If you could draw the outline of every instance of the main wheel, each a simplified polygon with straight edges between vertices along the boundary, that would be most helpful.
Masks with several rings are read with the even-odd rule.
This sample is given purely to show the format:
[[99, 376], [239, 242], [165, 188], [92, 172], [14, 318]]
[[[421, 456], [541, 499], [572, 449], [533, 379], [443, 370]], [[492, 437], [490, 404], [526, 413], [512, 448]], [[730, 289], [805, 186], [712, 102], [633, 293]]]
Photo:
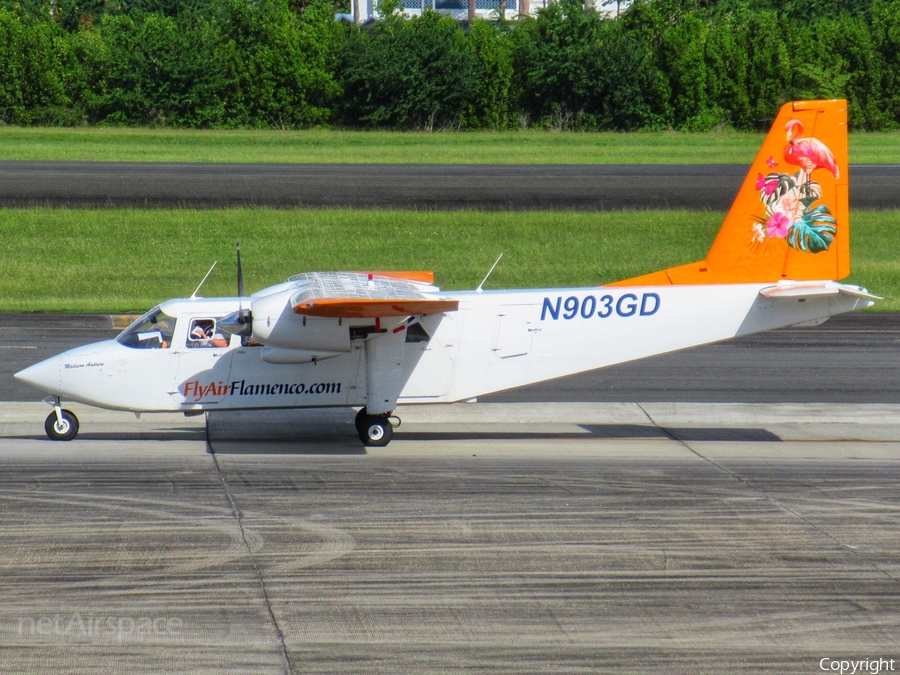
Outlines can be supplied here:
[[366, 416], [361, 426], [359, 434], [361, 440], [365, 446], [372, 447], [384, 447], [391, 441], [393, 428], [388, 418], [381, 416]]
[[45, 432], [50, 439], [56, 441], [68, 441], [74, 439], [78, 432], [79, 428], [79, 424], [76, 416], [70, 411], [65, 409], [61, 411], [61, 423], [55, 411], [48, 416], [44, 424]]
[[368, 418], [367, 408], [363, 406], [357, 413], [355, 419], [355, 426], [359, 434], [363, 433], [366, 420], [367, 416]]

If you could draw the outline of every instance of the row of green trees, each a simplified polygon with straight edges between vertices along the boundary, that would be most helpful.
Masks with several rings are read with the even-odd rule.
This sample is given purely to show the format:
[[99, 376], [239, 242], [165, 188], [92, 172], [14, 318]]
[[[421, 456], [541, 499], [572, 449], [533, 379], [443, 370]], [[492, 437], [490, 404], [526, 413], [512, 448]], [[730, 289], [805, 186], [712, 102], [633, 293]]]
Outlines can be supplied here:
[[782, 102], [797, 98], [849, 98], [852, 128], [880, 130], [900, 127], [900, 0], [637, 0], [617, 18], [608, 18], [577, 0], [561, 0], [540, 11], [538, 18], [474, 22], [466, 31], [457, 21], [432, 11], [410, 19], [400, 15], [398, 0], [382, 0], [380, 20], [361, 29], [335, 19], [331, 0], [134, 0], [131, 4], [109, 0], [3, 0], [0, 4], [0, 121], [11, 124], [120, 124], [201, 127], [305, 127], [317, 125], [410, 129], [497, 129], [539, 125], [557, 128], [631, 130], [648, 128], [709, 129], [727, 125], [741, 130], [765, 128]]

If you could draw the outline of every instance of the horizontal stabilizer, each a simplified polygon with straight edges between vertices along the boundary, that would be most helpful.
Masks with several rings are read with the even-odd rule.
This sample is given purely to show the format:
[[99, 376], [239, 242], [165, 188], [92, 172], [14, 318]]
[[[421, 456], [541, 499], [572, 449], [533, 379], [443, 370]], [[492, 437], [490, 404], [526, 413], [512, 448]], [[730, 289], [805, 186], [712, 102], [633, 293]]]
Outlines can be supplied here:
[[849, 295], [870, 300], [882, 300], [883, 296], [878, 296], [870, 293], [865, 289], [857, 286], [841, 285], [840, 292]]
[[772, 299], [793, 299], [829, 295], [837, 295], [841, 293], [869, 300], [879, 300], [883, 298], [870, 294], [865, 288], [831, 281], [817, 281], [813, 282], [781, 282], [776, 285], [761, 290], [759, 294]]
[[458, 310], [458, 300], [393, 299], [320, 298], [298, 303], [293, 306], [293, 311], [297, 314], [320, 317], [343, 318], [367, 318], [409, 316], [434, 314]]

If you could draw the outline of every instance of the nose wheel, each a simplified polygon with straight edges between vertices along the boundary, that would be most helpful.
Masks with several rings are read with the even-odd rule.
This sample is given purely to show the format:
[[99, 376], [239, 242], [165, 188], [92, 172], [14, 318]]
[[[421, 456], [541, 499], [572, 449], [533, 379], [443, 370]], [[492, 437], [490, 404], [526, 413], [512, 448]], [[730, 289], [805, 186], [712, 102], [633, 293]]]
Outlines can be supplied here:
[[370, 447], [382, 447], [387, 446], [392, 437], [393, 426], [388, 415], [368, 415], [366, 408], [362, 408], [356, 415], [355, 423], [360, 439], [365, 446]]
[[68, 441], [74, 439], [78, 432], [79, 428], [79, 423], [77, 418], [71, 411], [63, 409], [59, 406], [55, 406], [54, 410], [47, 418], [44, 425], [45, 431], [50, 440], [59, 441]]

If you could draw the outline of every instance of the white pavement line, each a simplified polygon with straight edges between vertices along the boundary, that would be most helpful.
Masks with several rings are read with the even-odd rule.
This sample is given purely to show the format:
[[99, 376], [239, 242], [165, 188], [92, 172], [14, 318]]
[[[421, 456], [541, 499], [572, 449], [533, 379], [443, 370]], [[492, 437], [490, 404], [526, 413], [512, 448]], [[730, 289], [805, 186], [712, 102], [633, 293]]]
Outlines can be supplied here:
[[575, 402], [569, 403], [465, 403], [426, 405], [400, 405], [394, 413], [405, 422], [487, 424], [506, 423], [525, 424], [646, 424], [646, 418], [637, 403], [592, 403]]
[[844, 404], [822, 403], [786, 404], [728, 403], [676, 403], [654, 402], [628, 403], [579, 403], [459, 403], [455, 404], [398, 406], [396, 412], [404, 421], [486, 423], [509, 422], [528, 424], [541, 423], [604, 424], [647, 424], [647, 413], [662, 426], [696, 426], [722, 427], [735, 425], [802, 424], [820, 423], [839, 424], [879, 424], [900, 425], [900, 404]]
[[779, 403], [775, 404], [741, 403], [679, 403], [652, 402], [641, 403], [641, 407], [661, 425], [707, 425], [715, 427], [736, 424], [785, 424], [789, 423], [806, 424], [883, 424], [900, 425], [900, 404]]

